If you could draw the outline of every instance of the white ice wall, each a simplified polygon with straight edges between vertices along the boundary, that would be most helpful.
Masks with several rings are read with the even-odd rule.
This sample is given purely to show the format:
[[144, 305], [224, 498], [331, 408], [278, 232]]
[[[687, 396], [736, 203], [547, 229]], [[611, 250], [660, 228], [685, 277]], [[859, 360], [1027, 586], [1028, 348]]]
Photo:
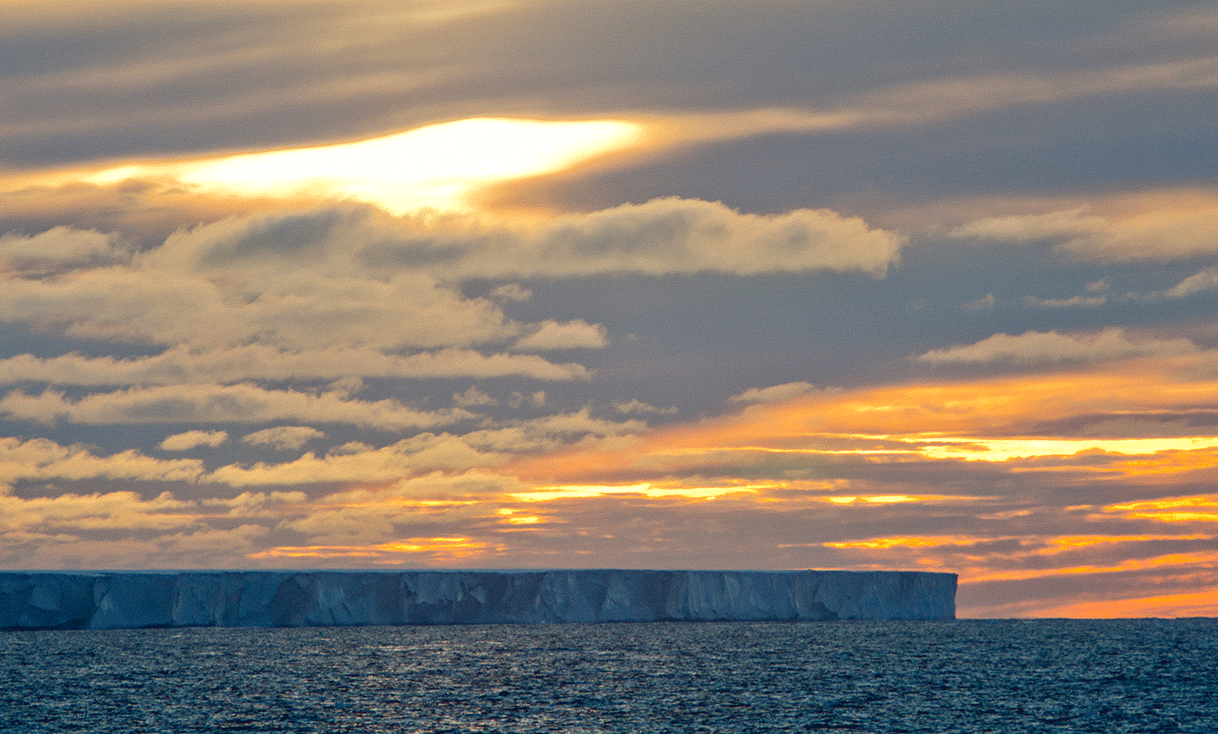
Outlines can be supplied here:
[[562, 622], [883, 619], [952, 619], [955, 614], [956, 575], [918, 572], [561, 570], [508, 572], [424, 571], [413, 572], [283, 571], [164, 572], [0, 572], [0, 629], [117, 628], [197, 626], [300, 626]]

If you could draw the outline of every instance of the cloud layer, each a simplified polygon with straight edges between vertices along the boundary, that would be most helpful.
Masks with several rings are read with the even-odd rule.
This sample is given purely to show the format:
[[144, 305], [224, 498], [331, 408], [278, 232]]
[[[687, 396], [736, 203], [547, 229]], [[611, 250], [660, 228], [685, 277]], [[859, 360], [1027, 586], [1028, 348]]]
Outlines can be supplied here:
[[129, 0], [103, 5], [70, 1], [5, 5], [0, 133], [0, 568], [503, 567], [915, 568], [959, 572], [962, 616], [1125, 616], [1218, 613], [1200, 593], [1217, 587], [1218, 315], [1218, 117], [1218, 12], [1192, 2], [1006, 5], [944, 0], [879, 3], [602, 2], [248, 3]]

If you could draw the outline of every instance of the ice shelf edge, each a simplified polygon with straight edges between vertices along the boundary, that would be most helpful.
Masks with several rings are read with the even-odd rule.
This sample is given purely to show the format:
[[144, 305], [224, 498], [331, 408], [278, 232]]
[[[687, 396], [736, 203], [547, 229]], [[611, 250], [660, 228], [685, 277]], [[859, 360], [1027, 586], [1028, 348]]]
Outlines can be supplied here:
[[745, 621], [955, 619], [956, 574], [906, 571], [713, 571], [689, 570], [409, 571], [281, 571], [85, 572], [0, 572], [0, 629], [101, 629], [202, 626], [247, 627], [693, 621]]

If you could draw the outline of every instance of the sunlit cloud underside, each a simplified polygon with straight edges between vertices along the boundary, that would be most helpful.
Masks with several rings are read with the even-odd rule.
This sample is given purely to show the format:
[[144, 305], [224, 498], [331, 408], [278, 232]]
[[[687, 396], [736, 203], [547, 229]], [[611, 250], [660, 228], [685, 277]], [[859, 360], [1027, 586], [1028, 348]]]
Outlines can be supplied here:
[[642, 125], [617, 120], [553, 121], [488, 118], [475, 118], [436, 124], [373, 139], [322, 146], [268, 151], [183, 161], [129, 164], [105, 169], [85, 175], [83, 181], [106, 186], [130, 179], [169, 180], [205, 193], [257, 196], [353, 199], [374, 204], [396, 215], [425, 208], [459, 212], [468, 208], [468, 197], [479, 189], [501, 182], [561, 171], [593, 158], [635, 145], [642, 138]]
[[991, 13], [967, 3], [544, 3], [468, 0], [439, 3], [8, 3], [0, 153], [0, 568], [754, 568], [914, 569], [958, 573], [961, 617], [1218, 615], [1218, 147], [1218, 118], [1207, 113], [1218, 90], [1218, 9], [1195, 3], [1039, 4], [1035, 13]]

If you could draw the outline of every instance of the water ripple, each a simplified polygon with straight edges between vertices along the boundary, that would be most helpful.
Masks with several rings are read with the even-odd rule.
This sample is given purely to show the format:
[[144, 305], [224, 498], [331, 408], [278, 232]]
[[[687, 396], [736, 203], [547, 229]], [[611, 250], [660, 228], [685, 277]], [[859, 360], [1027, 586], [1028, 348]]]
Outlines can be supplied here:
[[209, 629], [0, 632], [0, 732], [46, 732], [682, 732], [1198, 732], [1218, 732], [1218, 620], [1115, 620], [547, 625], [293, 629]]

